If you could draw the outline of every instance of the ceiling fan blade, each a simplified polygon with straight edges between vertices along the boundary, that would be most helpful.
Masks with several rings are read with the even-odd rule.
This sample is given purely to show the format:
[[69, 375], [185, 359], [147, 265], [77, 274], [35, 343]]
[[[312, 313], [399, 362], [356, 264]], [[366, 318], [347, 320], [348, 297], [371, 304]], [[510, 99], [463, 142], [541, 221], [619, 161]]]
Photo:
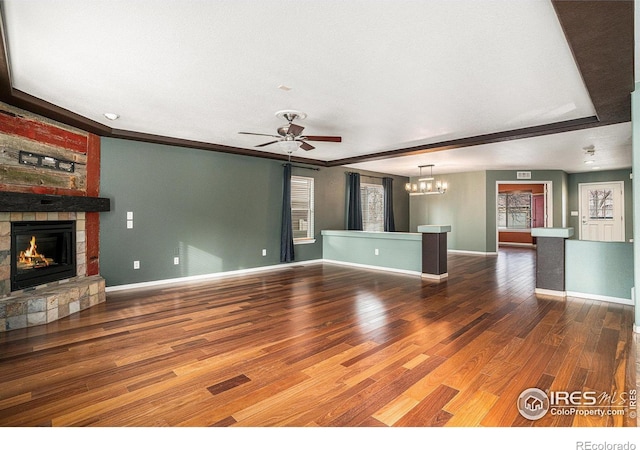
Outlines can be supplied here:
[[299, 136], [302, 132], [304, 129], [304, 127], [291, 123], [288, 126], [288, 133], [292, 134], [295, 136]]
[[248, 132], [238, 132], [238, 134], [250, 135], [263, 136], [274, 137], [278, 138], [281, 137], [276, 135], [270, 134], [256, 133]]
[[301, 139], [302, 138], [309, 141], [314, 141], [333, 142], [342, 142], [342, 140], [340, 136], [301, 136]]
[[257, 145], [254, 147], [262, 147], [270, 145], [281, 141], [279, 140], [275, 140], [277, 141], [273, 141]]
[[302, 141], [298, 141], [300, 142], [300, 148], [301, 148], [306, 151], [308, 151], [314, 149], [315, 147], [311, 145], [306, 142]]

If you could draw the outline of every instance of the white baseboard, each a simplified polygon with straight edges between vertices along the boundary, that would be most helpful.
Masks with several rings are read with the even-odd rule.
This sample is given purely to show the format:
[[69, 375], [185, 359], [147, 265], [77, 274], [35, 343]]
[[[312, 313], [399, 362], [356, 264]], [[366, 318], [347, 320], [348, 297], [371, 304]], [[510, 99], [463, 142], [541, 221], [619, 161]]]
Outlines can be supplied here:
[[562, 298], [566, 298], [567, 296], [567, 292], [565, 291], [550, 290], [548, 289], [535, 288], [535, 294], [544, 296], [548, 296]]
[[448, 253], [457, 254], [469, 255], [484, 256], [496, 256], [499, 254], [496, 252], [484, 252], [476, 251], [456, 250], [448, 249], [447, 251]]
[[202, 281], [255, 273], [267, 271], [280, 270], [285, 269], [289, 267], [321, 263], [322, 259], [286, 263], [245, 269], [240, 269], [236, 270], [207, 274], [167, 279], [129, 284], [106, 287], [105, 292], [112, 292], [126, 290], [153, 287], [164, 285], [184, 283], [196, 281]]
[[440, 281], [444, 280], [448, 278], [448, 272], [439, 275], [433, 274], [422, 273], [421, 276], [424, 279], [434, 281]]
[[631, 299], [627, 299], [615, 297], [592, 294], [582, 293], [578, 292], [568, 291], [567, 296], [573, 297], [577, 297], [591, 300], [595, 300], [608, 302], [621, 304], [631, 306], [635, 305]]
[[391, 268], [379, 266], [370, 265], [340, 261], [327, 259], [323, 259], [322, 262], [359, 268], [376, 270], [403, 274], [416, 276], [420, 276], [423, 274], [418, 271], [413, 271], [402, 269]]

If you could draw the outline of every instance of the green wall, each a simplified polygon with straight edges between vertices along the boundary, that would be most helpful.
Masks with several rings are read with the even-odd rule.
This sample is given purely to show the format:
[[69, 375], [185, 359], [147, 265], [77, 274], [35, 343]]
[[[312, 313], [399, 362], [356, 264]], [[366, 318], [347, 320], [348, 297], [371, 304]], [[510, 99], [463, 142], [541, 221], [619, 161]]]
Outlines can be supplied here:
[[441, 175], [437, 178], [448, 183], [448, 189], [445, 195], [426, 195], [410, 197], [410, 232], [417, 232], [417, 226], [429, 224], [452, 225], [452, 230], [447, 235], [447, 245], [449, 249], [467, 251], [486, 252], [487, 229], [484, 219], [487, 211], [486, 172], [471, 172]]
[[[409, 231], [415, 232], [418, 225], [425, 224], [451, 224], [452, 230], [448, 236], [448, 247], [453, 250], [474, 251], [491, 253], [497, 250], [496, 233], [496, 182], [510, 182], [517, 181], [516, 171], [488, 171], [443, 175], [438, 178], [448, 182], [449, 189], [445, 195], [410, 196], [410, 208]], [[578, 236], [578, 218], [569, 216], [570, 211], [578, 209], [578, 183], [625, 180], [625, 229], [627, 241], [633, 237], [633, 192], [629, 169], [621, 170], [568, 174], [562, 171], [532, 171], [531, 182], [552, 181], [553, 227], [574, 227], [576, 231], [574, 239]]]
[[566, 255], [565, 271], [566, 290], [571, 292], [616, 298], [626, 300], [631, 300], [631, 289], [633, 285], [634, 275], [633, 244], [622, 242], [603, 242], [570, 240], [565, 241]]
[[[279, 264], [280, 224], [283, 162], [266, 159], [103, 137], [101, 141], [101, 196], [111, 198], [113, 210], [101, 214], [101, 273], [109, 286], [138, 283], [207, 274]], [[346, 169], [341, 167], [312, 170], [293, 168], [293, 174], [315, 178], [315, 226], [316, 244], [295, 245], [296, 262], [322, 258], [321, 229], [345, 229]], [[394, 177], [394, 214], [398, 231], [408, 231], [409, 203], [404, 189], [405, 177]], [[134, 229], [126, 229], [126, 215], [130, 210], [134, 215]], [[133, 260], [140, 260], [140, 269], [133, 270]], [[381, 183], [377, 178], [363, 178], [366, 182]], [[173, 265], [173, 258], [180, 257], [180, 265]], [[383, 176], [372, 172], [360, 172], [365, 175]], [[262, 257], [262, 249], [267, 249], [267, 256]]]
[[328, 260], [388, 268], [397, 270], [414, 272], [420, 274], [422, 270], [422, 235], [415, 233], [380, 233], [376, 232], [366, 233], [358, 231], [343, 231], [327, 230], [323, 236], [323, 257]]
[[569, 213], [568, 220], [568, 226], [573, 227], [575, 232], [572, 239], [578, 239], [579, 235], [580, 218], [576, 216], [571, 216], [570, 211], [579, 211], [579, 183], [587, 183], [617, 181], [624, 181], [624, 192], [625, 230], [625, 240], [628, 242], [633, 236], [633, 191], [630, 177], [631, 169], [618, 170], [591, 172], [571, 174], [568, 175], [568, 209]]

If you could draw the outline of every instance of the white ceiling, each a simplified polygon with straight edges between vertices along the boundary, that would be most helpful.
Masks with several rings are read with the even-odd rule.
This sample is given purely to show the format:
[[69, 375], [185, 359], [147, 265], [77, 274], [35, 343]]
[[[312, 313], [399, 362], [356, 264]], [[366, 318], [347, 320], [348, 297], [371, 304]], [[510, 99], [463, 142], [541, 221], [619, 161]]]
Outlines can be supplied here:
[[[305, 127], [305, 135], [342, 135], [342, 143], [313, 142], [315, 150], [295, 153], [306, 158], [329, 161], [456, 139], [588, 117], [596, 114], [550, 1], [546, 0], [113, 0], [3, 0], [5, 29], [13, 87], [87, 118], [118, 129], [282, 154], [278, 145], [254, 148], [272, 138], [243, 135], [239, 131], [273, 134], [284, 122], [274, 114], [283, 109], [303, 110], [308, 118], [295, 122]], [[631, 167], [631, 125], [626, 123], [547, 136], [360, 163], [351, 167], [409, 176], [417, 174], [417, 165], [436, 163], [434, 173], [495, 169], [561, 169], [570, 172], [586, 171], [583, 147], [594, 145], [600, 170]], [[102, 115], [109, 111], [121, 117], [112, 123]]]

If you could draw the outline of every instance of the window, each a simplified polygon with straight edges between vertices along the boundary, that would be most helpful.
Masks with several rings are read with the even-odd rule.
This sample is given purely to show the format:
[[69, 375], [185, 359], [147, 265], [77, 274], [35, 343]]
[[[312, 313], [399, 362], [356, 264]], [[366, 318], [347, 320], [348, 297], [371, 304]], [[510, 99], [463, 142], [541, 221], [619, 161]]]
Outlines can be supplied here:
[[613, 191], [610, 189], [596, 189], [592, 190], [589, 190], [589, 218], [593, 220], [613, 220], [613, 211], [614, 207], [613, 196]]
[[361, 183], [360, 191], [361, 197], [363, 224], [363, 231], [384, 231], [384, 189], [382, 185]]
[[309, 177], [291, 176], [291, 203], [292, 225], [294, 243], [313, 242], [314, 236], [314, 179]]
[[502, 228], [519, 229], [526, 229], [531, 227], [531, 198], [532, 196], [530, 192], [507, 192], [498, 194], [498, 227]]

